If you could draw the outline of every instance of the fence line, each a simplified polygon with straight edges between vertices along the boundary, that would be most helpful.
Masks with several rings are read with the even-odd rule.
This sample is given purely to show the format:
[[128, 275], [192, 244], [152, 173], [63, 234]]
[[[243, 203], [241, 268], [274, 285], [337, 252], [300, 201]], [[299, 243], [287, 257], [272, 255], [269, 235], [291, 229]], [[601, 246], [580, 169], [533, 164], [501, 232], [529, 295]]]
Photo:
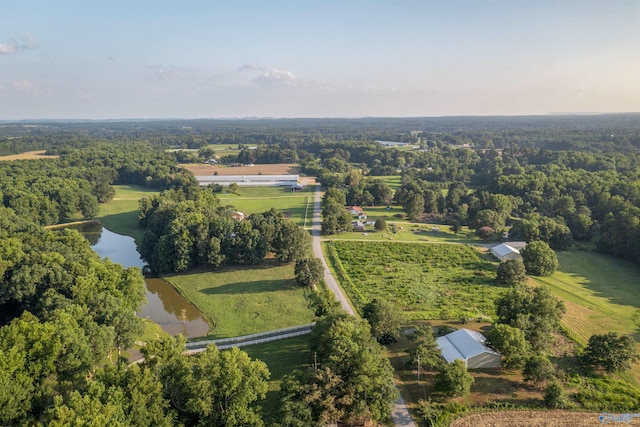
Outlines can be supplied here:
[[265, 342], [268, 337], [276, 337], [276, 339], [281, 339], [281, 336], [292, 333], [303, 332], [294, 336], [303, 335], [310, 332], [315, 325], [315, 321], [308, 324], [285, 328], [247, 335], [236, 337], [213, 340], [190, 342], [186, 344], [188, 350], [200, 348], [206, 348], [207, 345], [214, 344], [222, 350], [222, 346], [241, 346], [240, 343], [255, 341], [261, 339]]

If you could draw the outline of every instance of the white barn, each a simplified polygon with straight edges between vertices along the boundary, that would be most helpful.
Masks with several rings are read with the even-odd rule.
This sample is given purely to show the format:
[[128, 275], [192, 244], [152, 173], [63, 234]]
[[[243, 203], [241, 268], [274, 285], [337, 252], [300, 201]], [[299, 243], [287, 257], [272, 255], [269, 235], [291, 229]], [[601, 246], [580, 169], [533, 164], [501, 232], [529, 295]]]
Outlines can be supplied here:
[[497, 258], [501, 261], [505, 261], [513, 259], [522, 259], [519, 250], [527, 244], [523, 242], [507, 242], [495, 246], [491, 248], [491, 253]]
[[487, 347], [484, 343], [486, 338], [480, 333], [466, 329], [460, 329], [437, 339], [437, 343], [445, 360], [450, 363], [457, 359], [463, 360], [468, 368], [472, 369], [483, 368], [491, 368], [500, 367], [501, 363], [501, 355], [494, 350]]
[[210, 175], [206, 176], [195, 176], [200, 186], [206, 186], [210, 184], [219, 184], [225, 186], [235, 183], [239, 186], [294, 186], [298, 183], [300, 176], [298, 175], [216, 175]]

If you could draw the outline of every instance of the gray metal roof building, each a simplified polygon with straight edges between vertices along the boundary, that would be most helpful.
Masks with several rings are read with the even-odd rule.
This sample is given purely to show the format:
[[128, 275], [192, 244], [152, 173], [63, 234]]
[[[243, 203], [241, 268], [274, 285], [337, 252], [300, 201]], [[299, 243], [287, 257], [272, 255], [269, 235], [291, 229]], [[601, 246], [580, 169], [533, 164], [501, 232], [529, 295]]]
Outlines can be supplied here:
[[486, 338], [480, 333], [466, 329], [460, 329], [437, 339], [437, 343], [445, 360], [450, 363], [457, 359], [463, 360], [468, 368], [472, 369], [479, 368], [489, 368], [500, 367], [501, 355], [494, 350], [487, 347], [484, 343]]

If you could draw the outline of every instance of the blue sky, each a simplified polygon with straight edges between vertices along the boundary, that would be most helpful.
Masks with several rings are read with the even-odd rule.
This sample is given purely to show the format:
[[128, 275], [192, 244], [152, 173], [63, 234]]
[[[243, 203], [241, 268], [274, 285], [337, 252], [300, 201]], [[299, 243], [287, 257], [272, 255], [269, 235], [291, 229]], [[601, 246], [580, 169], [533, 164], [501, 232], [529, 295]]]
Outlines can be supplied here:
[[640, 112], [640, 0], [472, 1], [387, 0], [333, 1], [300, 0], [294, 1], [132, 1], [0, 0], [0, 119], [81, 118], [326, 117], [548, 114], [554, 112]]

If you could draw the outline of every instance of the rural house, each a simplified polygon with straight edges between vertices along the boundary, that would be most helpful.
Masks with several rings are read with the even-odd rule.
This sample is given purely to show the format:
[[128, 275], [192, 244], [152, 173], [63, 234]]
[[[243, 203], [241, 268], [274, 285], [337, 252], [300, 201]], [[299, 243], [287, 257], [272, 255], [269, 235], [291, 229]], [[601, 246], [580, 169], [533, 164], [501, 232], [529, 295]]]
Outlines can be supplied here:
[[480, 333], [466, 329], [460, 329], [437, 339], [437, 344], [441, 351], [443, 357], [448, 364], [457, 359], [464, 361], [468, 369], [500, 367], [501, 357], [499, 353], [485, 345], [485, 337]]

